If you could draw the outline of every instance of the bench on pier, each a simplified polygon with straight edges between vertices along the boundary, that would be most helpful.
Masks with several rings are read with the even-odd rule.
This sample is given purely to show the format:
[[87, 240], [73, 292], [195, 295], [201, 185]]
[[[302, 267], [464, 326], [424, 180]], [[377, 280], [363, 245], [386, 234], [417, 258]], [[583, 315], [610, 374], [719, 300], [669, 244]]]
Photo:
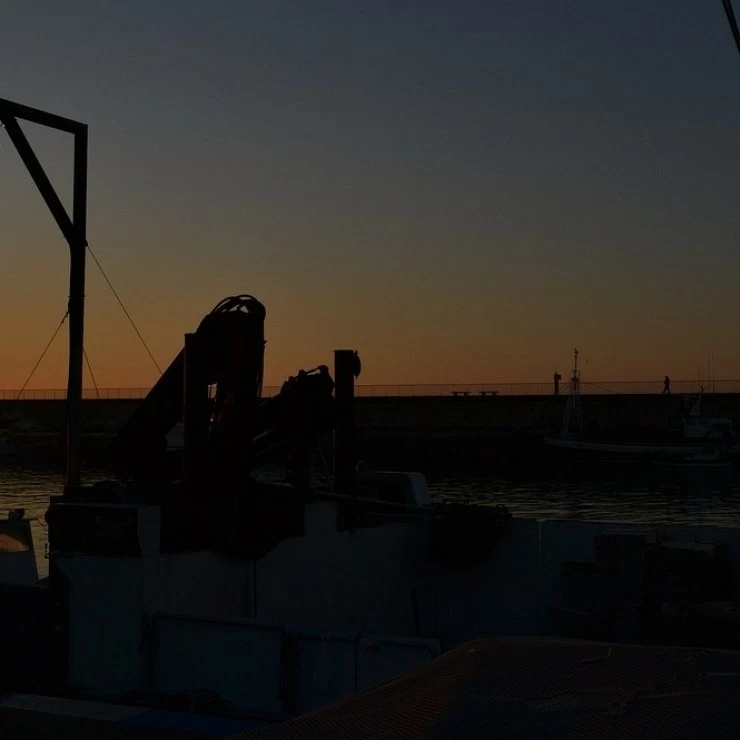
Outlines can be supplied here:
[[460, 396], [467, 397], [470, 393], [470, 391], [451, 391], [451, 394], [456, 397]]
[[486, 391], [488, 390], [481, 390], [483, 391], [479, 391], [480, 395], [484, 397], [489, 396], [494, 396], [498, 395], [498, 391], [494, 390]]

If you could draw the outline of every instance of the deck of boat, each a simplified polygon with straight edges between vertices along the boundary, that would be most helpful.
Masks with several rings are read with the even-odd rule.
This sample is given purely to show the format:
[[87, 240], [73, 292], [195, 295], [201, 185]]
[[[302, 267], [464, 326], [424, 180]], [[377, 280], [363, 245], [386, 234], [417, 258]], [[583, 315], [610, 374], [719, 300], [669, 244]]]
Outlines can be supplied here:
[[367, 691], [287, 722], [232, 736], [231, 740], [334, 738], [354, 740], [377, 738], [550, 738], [735, 738], [740, 720], [740, 652], [676, 647], [653, 647], [541, 638], [505, 638], [468, 642], [414, 671]]

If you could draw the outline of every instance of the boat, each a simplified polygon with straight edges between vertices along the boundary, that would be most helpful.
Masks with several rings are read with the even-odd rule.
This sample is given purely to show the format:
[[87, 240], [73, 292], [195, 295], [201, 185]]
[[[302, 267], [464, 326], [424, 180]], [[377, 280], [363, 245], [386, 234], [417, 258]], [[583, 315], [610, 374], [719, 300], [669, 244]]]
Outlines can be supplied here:
[[672, 429], [660, 430], [630, 430], [637, 436], [626, 439], [621, 435], [604, 430], [585, 432], [581, 402], [581, 372], [578, 367], [578, 349], [574, 353], [574, 363], [562, 425], [558, 434], [538, 433], [530, 434], [538, 448], [551, 460], [563, 460], [614, 463], [643, 463], [680, 466], [730, 467], [740, 456], [740, 446], [731, 419], [708, 416], [702, 414], [703, 386], [695, 397], [684, 397], [681, 412]]
[[[396, 697], [404, 717], [426, 722], [425, 700], [443, 698], [445, 687], [465, 697], [482, 659], [491, 678], [476, 690], [500, 717], [501, 700], [516, 712], [534, 713], [573, 691], [587, 693], [593, 670], [624, 671], [624, 650], [597, 643], [582, 651], [571, 641], [553, 646], [535, 639], [512, 654], [493, 645], [483, 651], [476, 638], [559, 635], [624, 642], [669, 635], [663, 611], [645, 608], [683, 600], [686, 588], [675, 572], [691, 579], [693, 606], [731, 601], [740, 562], [740, 530], [635, 527], [590, 522], [514, 519], [505, 508], [431, 502], [422, 473], [359, 468], [354, 449], [354, 383], [362, 369], [357, 351], [335, 349], [333, 374], [325, 364], [289, 377], [276, 397], [262, 398], [265, 307], [251, 295], [228, 297], [207, 314], [117, 436], [113, 451], [115, 479], [82, 486], [73, 418], [80, 405], [82, 334], [71, 334], [66, 487], [48, 503], [49, 575], [46, 589], [28, 583], [28, 594], [43, 600], [41, 612], [14, 614], [15, 600], [5, 600], [5, 640], [19, 650], [4, 663], [0, 701], [0, 728], [26, 729], [28, 736], [107, 737], [222, 736], [228, 732], [268, 731], [274, 737], [306, 736], [279, 725], [354, 694], [370, 699], [375, 718], [391, 701], [373, 701], [373, 690]], [[17, 135], [16, 115], [77, 132], [80, 125], [0, 100], [0, 122]], [[608, 683], [609, 703], [635, 701], [643, 668], [638, 656], [628, 679]], [[458, 707], [435, 702], [435, 721], [455, 722], [451, 737], [491, 735], [482, 725], [461, 727]], [[278, 450], [285, 452], [285, 481], [268, 483], [255, 476], [256, 465]], [[551, 665], [561, 666], [557, 684], [527, 690], [526, 703], [515, 702], [524, 685], [509, 669], [517, 664], [528, 677], [547, 680]], [[426, 666], [416, 699], [389, 680]], [[84, 275], [73, 269], [70, 318], [81, 321]], [[325, 440], [331, 447], [328, 481], [316, 483], [317, 450]], [[382, 722], [361, 736], [413, 736], [398, 725]], [[313, 737], [360, 737], [348, 729], [331, 728], [331, 719]], [[737, 643], [736, 612], [725, 608], [717, 617], [733, 622], [724, 639]], [[647, 551], [663, 568], [650, 570], [648, 585], [639, 569]], [[732, 675], [720, 656], [706, 663], [718, 676]], [[720, 638], [720, 629], [706, 629], [702, 642]], [[86, 251], [68, 228], [77, 258]], [[35, 647], [39, 661], [29, 664], [26, 645]], [[182, 422], [182, 446], [169, 435]], [[460, 672], [447, 668], [462, 656], [467, 659]], [[659, 660], [660, 676], [674, 674]]]
[[[633, 571], [647, 552], [660, 566], [653, 575], [657, 604], [682, 598], [684, 578], [701, 591], [698, 602], [731, 600], [727, 561], [740, 557], [740, 531], [633, 527], [622, 524], [514, 519], [504, 507], [441, 504], [431, 501], [423, 474], [376, 470], [357, 463], [353, 450], [354, 381], [362, 368], [355, 350], [335, 350], [333, 374], [323, 365], [289, 378], [275, 397], [260, 398], [264, 308], [255, 298], [243, 295], [222, 300], [205, 318], [119, 433], [115, 448], [116, 480], [70, 489], [51, 499], [48, 515], [52, 602], [62, 604], [55, 630], [66, 636], [64, 687], [85, 687], [84, 698], [172, 710], [212, 713], [273, 725], [378, 686], [480, 638], [561, 636], [622, 641], [654, 639], [656, 618], [628, 589], [642, 577]], [[278, 448], [287, 450], [284, 482], [262, 481], [253, 472]], [[332, 432], [332, 470], [327, 483], [316, 483], [316, 443]], [[181, 418], [182, 448], [166, 440]], [[584, 600], [607, 611], [589, 613]], [[604, 592], [619, 597], [612, 607]]]

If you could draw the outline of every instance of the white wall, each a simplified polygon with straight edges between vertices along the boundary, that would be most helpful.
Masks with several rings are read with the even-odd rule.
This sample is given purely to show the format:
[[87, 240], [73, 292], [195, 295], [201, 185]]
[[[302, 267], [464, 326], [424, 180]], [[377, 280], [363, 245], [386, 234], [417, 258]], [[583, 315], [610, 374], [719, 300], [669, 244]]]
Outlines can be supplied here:
[[[60, 564], [72, 583], [70, 602], [70, 681], [114, 694], [146, 686], [147, 657], [142, 635], [146, 617], [156, 613], [186, 614], [217, 617], [249, 617], [312, 633], [375, 634], [439, 639], [444, 649], [476, 637], [542, 635], [549, 627], [551, 609], [560, 602], [562, 562], [594, 560], [593, 538], [598, 532], [636, 528], [625, 524], [514, 519], [507, 534], [486, 561], [466, 571], [449, 570], [427, 560], [427, 526], [422, 522], [401, 522], [349, 532], [336, 532], [336, 507], [323, 501], [306, 507], [306, 537], [286, 539], [258, 563], [237, 563], [210, 553], [191, 553], [144, 558], [66, 557]], [[668, 538], [729, 542], [738, 580], [740, 573], [740, 529], [661, 527]], [[316, 666], [303, 666], [310, 673]]]
[[144, 628], [148, 617], [158, 612], [229, 617], [242, 616], [247, 602], [248, 564], [225, 560], [209, 552], [133, 558], [74, 556], [60, 558], [59, 566], [70, 581], [69, 679], [72, 685], [112, 695], [145, 688], [148, 656]]
[[425, 526], [419, 522], [389, 524], [377, 527], [359, 529], [353, 533], [336, 531], [336, 507], [331, 503], [316, 503], [306, 508], [306, 537], [285, 539], [256, 565], [256, 610], [252, 616], [265, 620], [291, 624], [297, 628], [320, 631], [367, 632], [402, 635], [415, 634], [411, 585], [426, 560]]
[[[236, 708], [275, 717], [304, 712], [351, 694], [368, 689], [439, 656], [438, 641], [380, 636], [370, 636], [360, 639], [354, 634], [316, 634], [286, 629], [282, 626], [250, 620], [202, 620], [164, 615], [156, 619], [157, 638], [153, 664], [153, 684], [156, 691], [169, 694], [195, 689], [212, 690]], [[289, 656], [284, 653], [286, 644], [290, 645]]]
[[430, 563], [420, 573], [417, 583], [422, 609], [422, 635], [438, 637], [445, 649], [461, 642], [481, 636], [534, 634], [537, 628], [536, 615], [539, 525], [535, 520], [516, 519], [511, 522], [509, 531], [486, 561], [468, 570], [458, 571]]

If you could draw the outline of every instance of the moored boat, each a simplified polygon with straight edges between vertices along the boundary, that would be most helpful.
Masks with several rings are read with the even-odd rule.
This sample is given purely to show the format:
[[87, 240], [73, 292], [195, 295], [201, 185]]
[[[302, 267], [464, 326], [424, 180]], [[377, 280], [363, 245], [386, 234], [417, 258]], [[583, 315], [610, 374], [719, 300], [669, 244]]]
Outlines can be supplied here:
[[654, 430], [626, 439], [602, 430], [585, 433], [580, 395], [581, 373], [578, 367], [578, 350], [574, 351], [574, 365], [563, 422], [559, 434], [536, 433], [534, 438], [539, 449], [551, 459], [615, 463], [642, 463], [685, 466], [729, 467], [736, 460], [740, 459], [740, 444], [735, 433], [732, 421], [728, 418], [708, 416], [702, 413], [703, 386], [695, 397], [686, 397], [675, 429]]

